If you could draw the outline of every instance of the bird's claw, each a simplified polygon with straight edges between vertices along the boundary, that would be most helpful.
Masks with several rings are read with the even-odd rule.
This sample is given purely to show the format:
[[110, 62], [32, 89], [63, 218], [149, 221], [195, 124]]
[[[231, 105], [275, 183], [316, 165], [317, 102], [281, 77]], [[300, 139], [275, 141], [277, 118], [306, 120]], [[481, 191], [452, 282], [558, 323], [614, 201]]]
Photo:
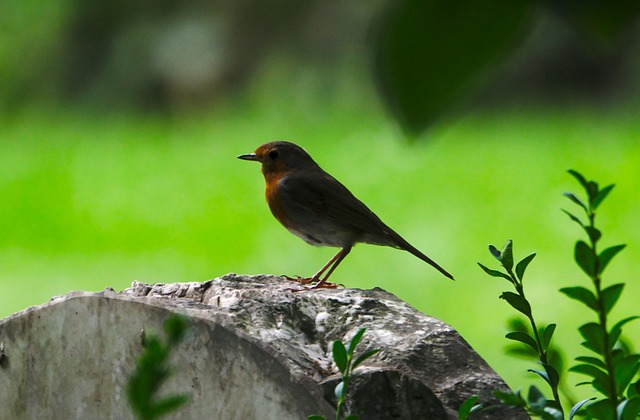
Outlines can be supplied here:
[[304, 278], [296, 275], [292, 277], [287, 275], [282, 275], [281, 277], [287, 280], [295, 282], [304, 286], [306, 286], [300, 289], [286, 289], [286, 291], [295, 292], [299, 292], [308, 290], [319, 289], [335, 289], [339, 287], [344, 287], [344, 285], [336, 283], [332, 283], [327, 281], [321, 282], [317, 277], [312, 277]]
[[287, 275], [282, 275], [281, 277], [287, 280], [302, 284], [310, 284], [317, 281], [318, 280], [311, 277], [309, 278], [304, 278], [300, 276], [296, 275], [292, 277]]
[[307, 291], [317, 289], [336, 289], [339, 287], [344, 287], [344, 285], [336, 283], [326, 282], [322, 283], [318, 283], [313, 285], [307, 286], [302, 286], [302, 288], [298, 289], [294, 289], [290, 288], [285, 290], [293, 293]]

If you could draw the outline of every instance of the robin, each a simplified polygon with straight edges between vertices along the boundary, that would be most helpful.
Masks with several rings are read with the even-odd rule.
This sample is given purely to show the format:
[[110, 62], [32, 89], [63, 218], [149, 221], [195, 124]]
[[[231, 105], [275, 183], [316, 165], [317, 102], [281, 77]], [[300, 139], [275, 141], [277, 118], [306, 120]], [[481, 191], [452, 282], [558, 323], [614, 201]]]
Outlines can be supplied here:
[[289, 231], [311, 245], [339, 247], [340, 251], [312, 277], [298, 280], [306, 284], [315, 284], [309, 289], [322, 288], [336, 288], [336, 284], [327, 282], [328, 278], [347, 255], [356, 243], [365, 243], [392, 247], [405, 250], [431, 265], [447, 277], [453, 280], [453, 276], [428, 257], [414, 247], [388, 226], [342, 184], [319, 166], [305, 150], [293, 143], [284, 141], [275, 141], [261, 145], [254, 153], [239, 155], [239, 159], [259, 162], [266, 182], [266, 199], [273, 216]]

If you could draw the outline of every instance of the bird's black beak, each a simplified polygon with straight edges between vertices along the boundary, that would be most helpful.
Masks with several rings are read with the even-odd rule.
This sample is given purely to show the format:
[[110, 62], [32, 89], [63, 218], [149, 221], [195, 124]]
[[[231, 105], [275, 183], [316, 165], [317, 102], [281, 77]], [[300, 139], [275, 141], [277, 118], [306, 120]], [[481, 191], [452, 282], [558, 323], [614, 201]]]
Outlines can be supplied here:
[[236, 157], [239, 159], [253, 161], [258, 161], [258, 157], [254, 153], [251, 153], [247, 154], [243, 154]]

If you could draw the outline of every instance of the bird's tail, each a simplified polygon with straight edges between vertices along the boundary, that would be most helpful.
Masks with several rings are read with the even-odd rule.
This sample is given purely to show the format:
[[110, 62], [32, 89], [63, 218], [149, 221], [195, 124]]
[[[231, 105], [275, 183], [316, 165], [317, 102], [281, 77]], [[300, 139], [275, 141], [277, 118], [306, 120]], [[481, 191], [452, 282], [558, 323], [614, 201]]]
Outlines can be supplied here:
[[432, 266], [445, 276], [451, 280], [455, 280], [453, 276], [443, 268], [434, 261], [420, 251], [409, 243], [397, 233], [390, 229], [389, 235], [392, 239], [395, 245], [395, 246], [408, 252], [419, 258]]

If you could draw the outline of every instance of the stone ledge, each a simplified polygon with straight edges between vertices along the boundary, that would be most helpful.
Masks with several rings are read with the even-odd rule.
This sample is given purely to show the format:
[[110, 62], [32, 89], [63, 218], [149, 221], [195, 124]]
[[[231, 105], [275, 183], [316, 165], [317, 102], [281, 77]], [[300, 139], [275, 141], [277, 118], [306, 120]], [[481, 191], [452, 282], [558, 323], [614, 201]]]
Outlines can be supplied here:
[[[331, 344], [338, 339], [346, 342], [362, 327], [368, 328], [358, 350], [379, 348], [383, 351], [357, 368], [346, 409], [365, 419], [406, 418], [419, 419], [456, 418], [456, 409], [469, 395], [479, 395], [484, 402], [490, 400], [493, 389], [507, 390], [507, 386], [451, 327], [418, 311], [382, 289], [324, 289], [291, 294], [292, 283], [275, 276], [245, 276], [231, 274], [203, 283], [182, 283], [149, 285], [137, 282], [121, 293], [108, 289], [100, 293], [73, 292], [38, 307], [33, 307], [0, 321], [0, 340], [5, 354], [0, 367], [0, 406], [9, 418], [131, 418], [124, 387], [141, 347], [141, 330], [159, 330], [164, 319], [173, 311], [190, 317], [192, 329], [176, 353], [173, 363], [176, 371], [163, 391], [168, 393], [189, 392], [193, 400], [172, 418], [269, 419], [301, 419], [313, 413], [334, 417], [333, 387], [340, 380], [331, 358]], [[485, 418], [527, 418], [525, 414], [501, 409]]]

